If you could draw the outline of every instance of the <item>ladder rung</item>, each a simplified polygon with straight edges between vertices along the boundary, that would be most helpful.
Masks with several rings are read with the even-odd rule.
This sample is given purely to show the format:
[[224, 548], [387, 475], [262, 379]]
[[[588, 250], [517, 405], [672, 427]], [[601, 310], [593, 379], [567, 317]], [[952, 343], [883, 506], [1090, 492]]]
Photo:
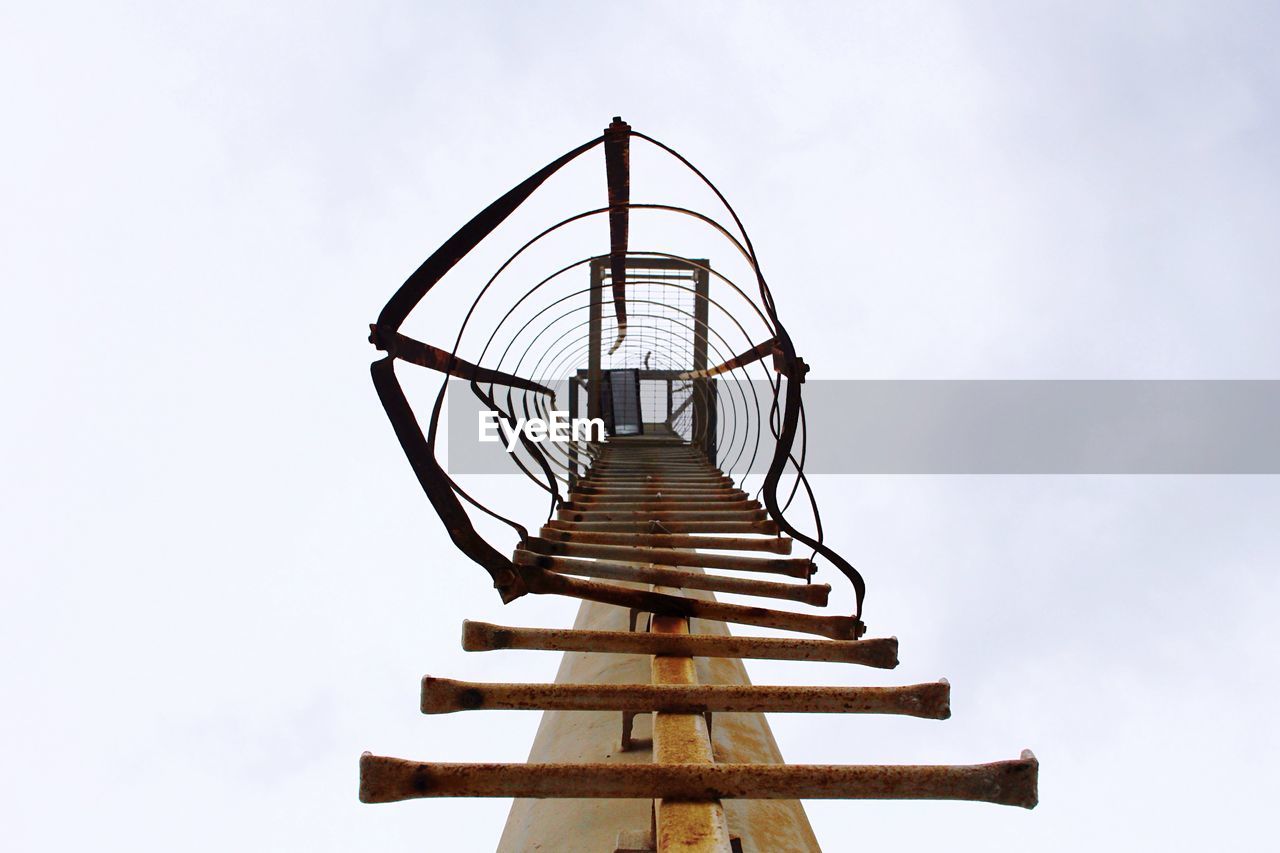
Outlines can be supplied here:
[[793, 539], [773, 536], [744, 537], [696, 535], [677, 533], [619, 532], [588, 531], [576, 529], [562, 529], [544, 526], [538, 533], [545, 540], [558, 542], [603, 545], [615, 545], [630, 548], [682, 548], [745, 551], [762, 551], [779, 554], [790, 554]]
[[717, 476], [725, 476], [723, 471], [709, 466], [707, 463], [694, 460], [672, 460], [656, 457], [649, 460], [615, 460], [607, 458], [596, 461], [587, 472], [589, 476], [598, 477], [620, 474], [653, 474], [684, 473]]
[[704, 474], [653, 474], [623, 475], [622, 474], [600, 477], [585, 476], [577, 479], [577, 483], [584, 485], [662, 485], [666, 484], [681, 486], [689, 484], [700, 485], [704, 484], [733, 486], [733, 479], [724, 475]]
[[511, 627], [467, 620], [463, 622], [462, 647], [467, 651], [487, 651], [508, 649], [738, 658], [851, 663], [886, 669], [898, 666], [898, 642], [896, 638], [881, 638], [850, 641], [700, 634], [670, 635], [637, 632]]
[[641, 518], [621, 521], [579, 521], [551, 520], [545, 527], [555, 530], [593, 532], [672, 533], [730, 533], [774, 535], [780, 531], [777, 523], [770, 520], [662, 520]]
[[519, 549], [515, 554], [515, 564], [535, 567], [572, 575], [638, 582], [685, 589], [696, 589], [790, 600], [818, 606], [826, 606], [831, 591], [828, 584], [791, 584], [710, 574], [642, 563], [625, 563], [546, 556]]
[[828, 765], [723, 764], [712, 765], [583, 763], [549, 764], [454, 764], [417, 762], [365, 753], [361, 758], [360, 800], [369, 804], [427, 797], [575, 798], [718, 799], [923, 799], [977, 801], [1032, 808], [1037, 804], [1038, 761], [1028, 749], [1020, 759], [976, 765], [890, 765], [884, 766]]
[[615, 510], [611, 511], [587, 509], [583, 510], [573, 510], [561, 508], [557, 513], [557, 518], [561, 521], [603, 521], [654, 520], [658, 521], [675, 520], [698, 521], [739, 520], [766, 520], [766, 512], [763, 508], [735, 510], [679, 510], [655, 511]]
[[601, 494], [576, 492], [569, 494], [569, 502], [576, 504], [616, 503], [654, 504], [660, 503], [675, 504], [708, 504], [731, 503], [745, 500], [747, 496], [743, 490], [731, 490], [714, 492], [687, 492], [635, 493], [613, 492]]
[[522, 568], [523, 577], [530, 591], [536, 594], [554, 594], [601, 602], [658, 614], [676, 615], [808, 633], [839, 640], [855, 640], [866, 629], [861, 621], [851, 616], [822, 615], [775, 610], [756, 606], [746, 606], [659, 593], [613, 584], [582, 580], [543, 570]]
[[526, 544], [529, 550], [548, 555], [590, 557], [626, 562], [642, 561], [662, 565], [683, 566], [772, 573], [804, 579], [810, 577], [814, 571], [813, 562], [803, 558], [764, 558], [725, 554], [713, 554], [670, 548], [646, 547], [642, 552], [633, 547], [615, 545], [552, 541], [532, 536]]
[[590, 501], [567, 501], [561, 504], [561, 509], [583, 511], [609, 512], [614, 511], [627, 511], [644, 513], [674, 511], [694, 512], [699, 511], [741, 511], [762, 510], [761, 504], [755, 500], [705, 500], [687, 501], [660, 499], [641, 502], [627, 501], [616, 501], [609, 499]]
[[718, 497], [726, 495], [745, 495], [744, 491], [730, 484], [688, 484], [674, 483], [653, 484], [601, 482], [589, 483], [580, 481], [574, 485], [574, 494], [595, 495], [671, 495], [694, 494], [712, 497]]
[[421, 710], [426, 715], [476, 710], [634, 711], [684, 714], [701, 713], [825, 713], [901, 715], [942, 721], [950, 717], [950, 685], [945, 681], [888, 687], [789, 686], [721, 684], [601, 684], [483, 683], [426, 676], [422, 679]]

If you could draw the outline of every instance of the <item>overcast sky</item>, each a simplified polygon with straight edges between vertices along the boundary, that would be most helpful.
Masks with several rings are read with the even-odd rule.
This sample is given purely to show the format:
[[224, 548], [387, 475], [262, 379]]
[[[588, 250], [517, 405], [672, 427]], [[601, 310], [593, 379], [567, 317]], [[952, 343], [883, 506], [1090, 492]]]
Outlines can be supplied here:
[[[453, 551], [404, 461], [368, 380], [367, 324], [401, 280], [468, 217], [533, 170], [596, 133], [616, 114], [684, 151], [726, 191], [750, 227], [784, 320], [817, 378], [1279, 378], [1280, 17], [1273, 3], [516, 4], [9, 3], [0, 17], [3, 370], [3, 738], [2, 845], [11, 850], [492, 850], [507, 810], [505, 801], [424, 801], [373, 807], [355, 799], [361, 750], [433, 761], [524, 760], [536, 714], [420, 716], [416, 689], [423, 673], [486, 680], [552, 679], [553, 653], [462, 654], [457, 645], [461, 617], [526, 625], [569, 624], [575, 603], [526, 598], [503, 609], [482, 573]], [[1275, 477], [825, 477], [817, 483], [838, 546], [867, 576], [870, 635], [898, 635], [903, 665], [891, 673], [818, 665], [752, 663], [757, 683], [901, 684], [947, 676], [953, 684], [953, 719], [772, 718], [790, 762], [975, 762], [1015, 757], [1026, 746], [1041, 758], [1041, 806], [1032, 813], [980, 804], [818, 802], [808, 809], [826, 850], [1252, 850], [1274, 838], [1277, 570], [1280, 485]], [[565, 179], [579, 209], [603, 200], [603, 168]], [[463, 275], [450, 285], [462, 297], [479, 283]]]

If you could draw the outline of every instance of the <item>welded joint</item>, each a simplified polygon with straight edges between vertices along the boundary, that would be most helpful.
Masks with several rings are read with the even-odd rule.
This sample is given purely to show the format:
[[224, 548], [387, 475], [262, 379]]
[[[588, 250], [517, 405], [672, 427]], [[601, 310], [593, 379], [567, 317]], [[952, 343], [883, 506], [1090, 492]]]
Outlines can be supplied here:
[[805, 378], [811, 367], [799, 356], [794, 357], [795, 371], [789, 370], [784, 352], [776, 348], [773, 352], [774, 370], [802, 384], [805, 382]]

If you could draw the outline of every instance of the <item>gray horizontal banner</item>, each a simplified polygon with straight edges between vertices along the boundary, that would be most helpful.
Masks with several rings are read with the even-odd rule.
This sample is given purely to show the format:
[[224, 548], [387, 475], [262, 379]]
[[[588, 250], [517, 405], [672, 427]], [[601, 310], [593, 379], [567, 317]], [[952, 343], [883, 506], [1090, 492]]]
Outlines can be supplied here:
[[[807, 474], [941, 475], [946, 474], [1280, 474], [1280, 380], [1145, 380], [911, 381], [835, 380], [806, 382]], [[716, 381], [718, 464], [733, 475], [764, 472], [773, 454], [773, 438], [758, 427], [767, 422], [771, 391], [767, 382], [736, 383]], [[450, 382], [448, 470], [460, 474], [518, 474], [502, 443], [478, 441], [478, 422], [483, 407], [465, 383]], [[646, 421], [667, 419], [666, 387], [652, 387], [641, 397]], [[568, 409], [565, 383], [557, 387], [557, 408]], [[688, 429], [688, 408], [676, 418], [677, 428]], [[552, 455], [564, 459], [569, 444], [554, 446]]]

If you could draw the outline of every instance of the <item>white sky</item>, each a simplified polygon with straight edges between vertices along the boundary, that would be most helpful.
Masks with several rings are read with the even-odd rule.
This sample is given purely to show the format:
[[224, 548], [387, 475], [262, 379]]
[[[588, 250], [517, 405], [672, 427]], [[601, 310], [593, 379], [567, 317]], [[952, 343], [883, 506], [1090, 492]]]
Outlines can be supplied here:
[[[463, 655], [457, 641], [462, 616], [525, 625], [568, 624], [574, 603], [525, 599], [503, 609], [480, 571], [455, 554], [405, 464], [368, 381], [366, 327], [396, 285], [465, 219], [540, 165], [597, 133], [615, 113], [684, 151], [729, 194], [750, 227], [784, 319], [816, 375], [828, 378], [1278, 378], [1279, 15], [1261, 3], [611, 4], [278, 4], [6, 4], [0, 22], [4, 303], [3, 536], [3, 845], [10, 850], [490, 850], [508, 808], [504, 801], [424, 801], [372, 808], [355, 800], [360, 751], [436, 760], [524, 760], [536, 714], [419, 716], [416, 684], [423, 673], [488, 680], [551, 679], [555, 654]], [[901, 638], [903, 666], [891, 673], [822, 666], [752, 664], [758, 682], [901, 684], [947, 675], [953, 685], [953, 719], [772, 718], [785, 755], [793, 762], [967, 762], [1011, 758], [1030, 746], [1042, 760], [1041, 805], [1034, 813], [977, 804], [811, 803], [810, 815], [827, 850], [1259, 850], [1272, 835], [1277, 675], [1273, 621], [1280, 491], [1275, 477], [883, 477], [819, 481], [841, 548], [867, 575], [870, 633]], [[565, 187], [603, 194], [603, 169], [567, 175]], [[459, 299], [475, 280], [450, 279]]]

